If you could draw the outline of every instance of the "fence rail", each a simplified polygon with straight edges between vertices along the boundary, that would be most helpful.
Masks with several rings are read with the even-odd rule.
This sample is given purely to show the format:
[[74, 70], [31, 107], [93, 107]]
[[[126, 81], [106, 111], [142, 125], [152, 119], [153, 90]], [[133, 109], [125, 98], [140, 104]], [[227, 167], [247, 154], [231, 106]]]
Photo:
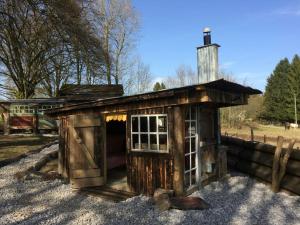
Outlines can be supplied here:
[[[228, 146], [228, 167], [258, 178], [266, 182], [271, 183], [272, 181], [273, 162], [276, 146], [271, 145], [263, 143], [244, 140], [239, 138], [227, 136], [222, 136], [222, 143]], [[281, 183], [280, 184], [280, 188], [285, 189], [296, 194], [300, 195], [300, 153], [299, 149], [293, 151], [288, 161], [286, 168], [286, 172]], [[288, 149], [282, 148], [282, 154], [286, 153]]]

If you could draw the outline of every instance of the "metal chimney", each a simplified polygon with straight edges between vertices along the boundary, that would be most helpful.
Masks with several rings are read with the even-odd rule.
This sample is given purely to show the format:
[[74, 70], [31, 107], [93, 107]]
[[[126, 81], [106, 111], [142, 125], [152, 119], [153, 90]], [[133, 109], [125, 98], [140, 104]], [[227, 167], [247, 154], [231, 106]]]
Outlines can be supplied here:
[[197, 48], [197, 52], [198, 74], [198, 82], [201, 83], [205, 83], [213, 81], [218, 79], [218, 48], [221, 47], [217, 44], [211, 44], [211, 32], [210, 28], [204, 28], [203, 32], [203, 36], [204, 44], [203, 46]]

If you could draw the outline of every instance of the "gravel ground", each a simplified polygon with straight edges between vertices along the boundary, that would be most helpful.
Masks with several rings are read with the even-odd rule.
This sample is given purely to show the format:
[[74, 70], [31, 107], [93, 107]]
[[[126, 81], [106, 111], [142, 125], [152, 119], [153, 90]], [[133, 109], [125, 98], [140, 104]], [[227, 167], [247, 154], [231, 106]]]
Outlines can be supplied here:
[[271, 224], [300, 224], [300, 197], [290, 196], [284, 193], [274, 194], [270, 191], [268, 187], [245, 176], [241, 175], [234, 175], [228, 179], [222, 182], [215, 182], [199, 191], [195, 192], [192, 196], [199, 196], [206, 200], [211, 206], [210, 210], [198, 211], [188, 211], [172, 210], [164, 212], [160, 212], [154, 207], [150, 198], [143, 196], [138, 196], [119, 203], [112, 203], [99, 198], [81, 195], [71, 191], [70, 186], [65, 184], [61, 180], [49, 181], [44, 181], [36, 179], [19, 182], [12, 176], [17, 172], [27, 168], [47, 153], [54, 150], [59, 146], [55, 145], [35, 154], [27, 157], [18, 162], [2, 168], [0, 168], [0, 224], [113, 224], [224, 224], [262, 224], [266, 225]]

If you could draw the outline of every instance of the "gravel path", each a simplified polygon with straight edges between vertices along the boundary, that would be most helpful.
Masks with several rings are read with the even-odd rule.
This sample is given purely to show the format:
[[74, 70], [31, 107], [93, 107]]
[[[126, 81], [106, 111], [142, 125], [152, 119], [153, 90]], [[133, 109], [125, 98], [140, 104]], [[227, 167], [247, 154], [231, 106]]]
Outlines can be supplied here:
[[153, 205], [150, 198], [143, 196], [139, 196], [132, 198], [120, 203], [113, 203], [94, 197], [79, 195], [71, 191], [70, 186], [62, 183], [60, 180], [51, 181], [33, 180], [26, 180], [23, 182], [18, 182], [13, 176], [16, 172], [21, 171], [30, 166], [45, 154], [57, 149], [57, 144], [11, 165], [0, 168], [0, 224], [91, 224], [211, 224], [252, 224], [262, 224], [266, 225], [271, 224], [300, 224], [300, 197], [293, 197], [282, 193], [274, 194], [264, 185], [244, 176], [236, 175], [222, 182], [215, 182], [192, 195], [196, 196], [200, 196], [212, 205], [211, 209], [203, 211], [188, 211], [172, 210], [165, 212], [159, 212]]

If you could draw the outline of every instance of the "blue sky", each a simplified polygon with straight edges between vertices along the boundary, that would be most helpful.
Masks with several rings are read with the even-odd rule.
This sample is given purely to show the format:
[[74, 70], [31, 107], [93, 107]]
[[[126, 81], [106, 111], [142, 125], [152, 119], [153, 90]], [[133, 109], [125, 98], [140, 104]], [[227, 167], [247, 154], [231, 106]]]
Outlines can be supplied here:
[[208, 25], [212, 30], [212, 41], [221, 45], [219, 52], [219, 62], [221, 69], [233, 74], [238, 82], [253, 86], [262, 90], [265, 88], [266, 80], [280, 59], [286, 57], [290, 59], [296, 54], [300, 54], [300, 0], [259, 0], [243, 1], [189, 0], [133, 0], [133, 4], [140, 14], [141, 20], [141, 26], [140, 37], [137, 47], [138, 52], [144, 62], [150, 66], [153, 76], [157, 78], [174, 75], [178, 65], [185, 64], [196, 70], [196, 47], [202, 45], [202, 29]]

